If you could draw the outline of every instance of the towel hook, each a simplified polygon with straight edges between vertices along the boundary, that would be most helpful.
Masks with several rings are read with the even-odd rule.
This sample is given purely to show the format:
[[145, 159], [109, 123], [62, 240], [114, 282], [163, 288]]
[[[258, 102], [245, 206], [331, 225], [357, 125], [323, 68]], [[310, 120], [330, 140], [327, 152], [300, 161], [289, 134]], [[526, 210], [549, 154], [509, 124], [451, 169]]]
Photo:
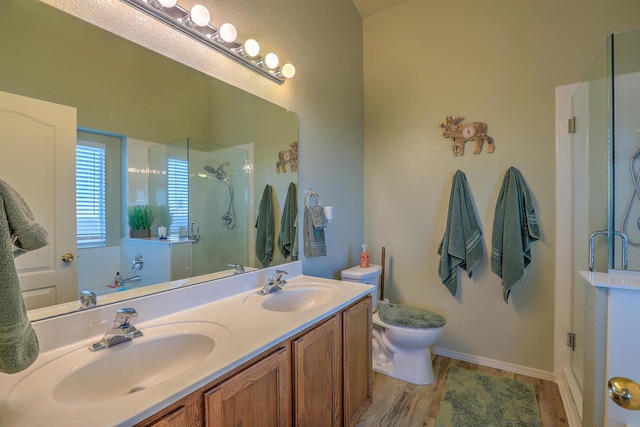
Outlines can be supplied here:
[[321, 206], [321, 201], [319, 195], [314, 190], [310, 189], [309, 188], [305, 197], [304, 204], [305, 202], [305, 207], [309, 207], [309, 201], [311, 197], [314, 197], [316, 201], [316, 206]]

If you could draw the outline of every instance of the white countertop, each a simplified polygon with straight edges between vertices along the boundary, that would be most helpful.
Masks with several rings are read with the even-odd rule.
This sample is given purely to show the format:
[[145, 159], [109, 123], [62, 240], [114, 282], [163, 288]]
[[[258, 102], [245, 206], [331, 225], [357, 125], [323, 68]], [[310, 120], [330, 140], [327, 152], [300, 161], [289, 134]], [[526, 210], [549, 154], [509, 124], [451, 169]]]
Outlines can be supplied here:
[[[339, 311], [372, 291], [373, 286], [301, 275], [300, 262], [288, 265], [288, 271], [300, 270], [297, 276], [286, 278], [289, 287], [314, 283], [338, 287], [340, 292], [330, 303], [313, 308], [290, 312], [269, 311], [255, 303], [256, 291], [261, 288], [270, 270], [262, 270], [117, 304], [35, 323], [34, 327], [41, 342], [41, 354], [33, 365], [21, 373], [12, 375], [0, 374], [0, 425], [15, 427], [43, 425], [71, 427], [78, 426], [129, 426], [139, 422], [299, 332]], [[51, 396], [51, 390], [40, 389], [28, 398], [18, 399], [11, 393], [26, 377], [40, 369], [48, 369], [60, 357], [96, 342], [111, 325], [116, 310], [123, 307], [134, 307], [140, 314], [134, 323], [142, 332], [155, 326], [185, 322], [210, 322], [227, 331], [217, 342], [212, 356], [172, 380], [135, 393], [95, 404], [78, 406], [56, 402]], [[97, 354], [112, 351], [116, 346], [97, 353], [86, 350], [87, 360]], [[50, 375], [60, 377], [67, 373], [51, 370]]]
[[580, 271], [581, 276], [590, 284], [595, 287], [630, 290], [640, 290], [640, 271], [622, 270], [611, 270], [608, 272], [600, 272]]

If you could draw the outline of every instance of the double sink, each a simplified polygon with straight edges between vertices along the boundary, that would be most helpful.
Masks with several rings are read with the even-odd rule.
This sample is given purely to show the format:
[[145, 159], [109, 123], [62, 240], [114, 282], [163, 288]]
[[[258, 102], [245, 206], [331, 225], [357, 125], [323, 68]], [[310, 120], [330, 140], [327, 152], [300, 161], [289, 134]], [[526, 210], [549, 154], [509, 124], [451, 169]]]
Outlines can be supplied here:
[[[202, 372], [228, 353], [235, 339], [246, 340], [222, 322], [192, 320], [152, 324], [140, 326], [143, 336], [114, 346], [98, 352], [90, 352], [85, 343], [75, 346], [31, 371], [21, 379], [9, 393], [8, 404], [20, 411], [29, 411], [37, 398], [39, 411], [55, 413], [68, 409], [89, 408], [115, 403], [125, 405], [136, 402], [136, 395], [152, 393], [156, 390], [182, 390], [201, 379]], [[324, 308], [330, 309], [344, 295], [339, 282], [315, 280], [307, 276], [306, 280], [289, 283], [276, 292], [263, 295], [253, 290], [225, 302], [215, 302], [218, 310], [233, 311], [251, 313], [255, 318], [272, 316], [270, 322], [287, 321], [285, 316], [291, 316], [306, 311]]]

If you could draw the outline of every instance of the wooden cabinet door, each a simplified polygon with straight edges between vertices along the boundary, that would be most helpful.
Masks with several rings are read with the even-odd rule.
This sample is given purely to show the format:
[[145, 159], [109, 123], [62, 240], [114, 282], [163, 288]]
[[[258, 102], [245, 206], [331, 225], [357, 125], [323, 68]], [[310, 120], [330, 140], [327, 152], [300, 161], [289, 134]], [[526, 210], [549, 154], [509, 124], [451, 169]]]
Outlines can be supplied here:
[[205, 426], [209, 427], [218, 426], [239, 426], [284, 427], [291, 426], [291, 384], [289, 351], [285, 348], [281, 348], [276, 352], [240, 372], [204, 394], [205, 408]]
[[164, 416], [160, 419], [149, 425], [149, 427], [189, 427], [186, 408], [183, 405], [174, 411]]
[[294, 423], [297, 427], [318, 426], [342, 426], [342, 372], [341, 347], [342, 343], [341, 328], [341, 316], [335, 316], [329, 320], [297, 339], [293, 341], [294, 399]]
[[344, 381], [344, 426], [354, 426], [359, 418], [370, 405], [372, 400], [372, 356], [371, 317], [372, 311], [371, 296], [348, 308], [343, 313], [343, 363], [344, 371], [343, 375]]

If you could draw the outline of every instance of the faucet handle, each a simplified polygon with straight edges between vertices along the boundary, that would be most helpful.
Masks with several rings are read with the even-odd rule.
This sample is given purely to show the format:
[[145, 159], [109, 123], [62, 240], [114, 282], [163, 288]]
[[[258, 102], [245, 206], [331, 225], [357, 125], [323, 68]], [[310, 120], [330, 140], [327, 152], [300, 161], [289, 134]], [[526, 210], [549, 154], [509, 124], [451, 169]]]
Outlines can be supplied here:
[[115, 322], [116, 326], [120, 328], [125, 329], [130, 326], [130, 318], [139, 316], [135, 309], [131, 308], [122, 308], [117, 310]]
[[275, 271], [271, 279], [270, 278], [271, 282], [277, 282], [281, 281], [282, 276], [289, 274], [285, 271], [281, 270], [275, 270]]
[[228, 264], [228, 266], [233, 268], [234, 270], [234, 274], [244, 273], [245, 271], [244, 266], [241, 264]]

